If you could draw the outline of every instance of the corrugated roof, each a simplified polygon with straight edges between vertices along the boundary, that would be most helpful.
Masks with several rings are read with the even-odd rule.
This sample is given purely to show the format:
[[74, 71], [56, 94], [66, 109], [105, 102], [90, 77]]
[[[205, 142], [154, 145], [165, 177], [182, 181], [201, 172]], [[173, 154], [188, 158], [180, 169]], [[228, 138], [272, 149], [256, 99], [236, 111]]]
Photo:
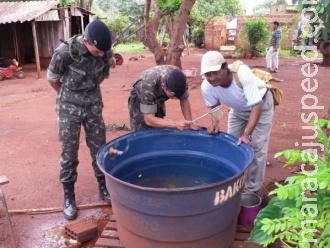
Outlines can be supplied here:
[[30, 21], [42, 15], [53, 8], [57, 8], [58, 2], [56, 1], [30, 1], [26, 2], [0, 2], [0, 24], [20, 22], [22, 23], [26, 21]]

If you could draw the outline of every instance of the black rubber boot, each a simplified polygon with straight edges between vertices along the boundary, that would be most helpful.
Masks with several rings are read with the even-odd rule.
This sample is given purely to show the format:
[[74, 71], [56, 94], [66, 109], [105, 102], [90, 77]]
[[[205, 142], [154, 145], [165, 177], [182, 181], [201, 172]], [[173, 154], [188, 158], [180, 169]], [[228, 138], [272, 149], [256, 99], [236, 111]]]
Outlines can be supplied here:
[[111, 200], [110, 195], [106, 187], [106, 185], [104, 177], [100, 177], [100, 179], [98, 176], [97, 181], [98, 179], [99, 192], [99, 196], [101, 200], [103, 200], [108, 203], [111, 204]]
[[77, 211], [75, 197], [74, 188], [74, 184], [63, 184], [64, 190], [64, 201], [63, 212], [64, 216], [66, 219], [71, 220], [75, 219], [77, 216]]

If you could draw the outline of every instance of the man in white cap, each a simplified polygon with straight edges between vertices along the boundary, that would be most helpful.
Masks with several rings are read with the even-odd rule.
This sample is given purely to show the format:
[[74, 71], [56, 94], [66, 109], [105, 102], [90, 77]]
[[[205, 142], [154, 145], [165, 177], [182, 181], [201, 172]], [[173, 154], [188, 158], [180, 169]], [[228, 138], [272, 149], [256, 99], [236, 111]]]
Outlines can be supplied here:
[[[253, 146], [255, 156], [249, 167], [247, 180], [245, 184], [245, 191], [257, 193], [260, 189], [262, 185], [265, 173], [267, 158], [268, 147], [273, 118], [274, 113], [274, 109], [272, 93], [265, 88], [259, 89], [258, 86], [265, 83], [253, 74], [249, 67], [243, 64], [238, 67], [237, 75], [242, 87], [239, 87], [231, 70], [232, 65], [228, 65], [221, 53], [216, 51], [209, 51], [202, 57], [201, 66], [201, 75], [205, 78], [202, 83], [201, 90], [207, 107], [212, 108], [223, 103], [231, 107], [228, 118], [228, 133], [238, 137], [238, 146], [243, 142]], [[207, 128], [209, 133], [219, 133], [219, 122], [216, 118], [212, 117], [211, 125]]]

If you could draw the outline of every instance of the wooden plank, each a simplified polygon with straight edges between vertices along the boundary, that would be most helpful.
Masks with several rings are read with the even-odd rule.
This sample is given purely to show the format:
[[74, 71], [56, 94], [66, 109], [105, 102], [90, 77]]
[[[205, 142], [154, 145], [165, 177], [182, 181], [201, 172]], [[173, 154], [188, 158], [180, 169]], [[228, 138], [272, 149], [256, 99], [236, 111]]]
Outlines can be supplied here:
[[[94, 247], [119, 248], [123, 248], [125, 247], [121, 244], [117, 230], [117, 226], [116, 219], [114, 215], [110, 216], [110, 220], [107, 224], [96, 243]], [[251, 231], [253, 230], [253, 226], [247, 226], [237, 225], [237, 229], [236, 231], [235, 238], [230, 248], [255, 248], [259, 247], [261, 248], [263, 247], [253, 243], [247, 243], [246, 241], [250, 236]]]
[[110, 222], [116, 222], [116, 218], [115, 215], [112, 215], [110, 218]]
[[124, 248], [124, 247], [119, 240], [115, 239], [99, 238], [95, 244], [94, 247], [98, 247], [115, 248]]
[[115, 222], [109, 221], [111, 222], [108, 222], [104, 229], [107, 230], [117, 230], [117, 226], [116, 222]]
[[103, 230], [103, 231], [100, 236], [102, 238], [115, 239], [119, 239], [118, 232], [113, 230]]

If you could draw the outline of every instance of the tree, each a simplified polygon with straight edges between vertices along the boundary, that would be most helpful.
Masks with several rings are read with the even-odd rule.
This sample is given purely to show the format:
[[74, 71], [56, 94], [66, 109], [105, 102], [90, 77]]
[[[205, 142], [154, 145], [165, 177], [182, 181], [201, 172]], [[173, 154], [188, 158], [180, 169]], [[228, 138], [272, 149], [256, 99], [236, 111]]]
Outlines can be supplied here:
[[[166, 25], [170, 36], [170, 40], [167, 51], [163, 50], [157, 39], [157, 29], [159, 28], [159, 24], [162, 18], [170, 14], [169, 9], [168, 11], [167, 6], [173, 6], [173, 4], [163, 5], [163, 10], [157, 0], [146, 0], [145, 7], [143, 15], [144, 24], [144, 28], [138, 34], [140, 39], [145, 46], [154, 54], [156, 63], [157, 65], [164, 64], [170, 64], [175, 65], [181, 68], [181, 62], [180, 58], [181, 54], [184, 49], [181, 43], [184, 32], [190, 11], [196, 0], [184, 0], [179, 4], [179, 8], [177, 12], [173, 17], [169, 16], [166, 20]], [[173, 0], [178, 3], [178, 0]]]
[[[184, 49], [182, 42], [183, 40], [183, 36], [189, 16], [194, 16], [198, 18], [194, 19], [189, 19], [189, 25], [198, 28], [202, 27], [204, 30], [204, 21], [207, 16], [212, 15], [233, 16], [241, 10], [239, 0], [146, 0], [143, 17], [145, 28], [139, 32], [140, 39], [143, 43], [155, 55], [156, 64], [172, 64], [181, 67], [181, 54]], [[170, 41], [166, 52], [163, 50], [157, 39], [157, 31], [163, 20], [166, 26], [166, 30], [169, 35]], [[196, 1], [196, 7], [194, 5]]]

